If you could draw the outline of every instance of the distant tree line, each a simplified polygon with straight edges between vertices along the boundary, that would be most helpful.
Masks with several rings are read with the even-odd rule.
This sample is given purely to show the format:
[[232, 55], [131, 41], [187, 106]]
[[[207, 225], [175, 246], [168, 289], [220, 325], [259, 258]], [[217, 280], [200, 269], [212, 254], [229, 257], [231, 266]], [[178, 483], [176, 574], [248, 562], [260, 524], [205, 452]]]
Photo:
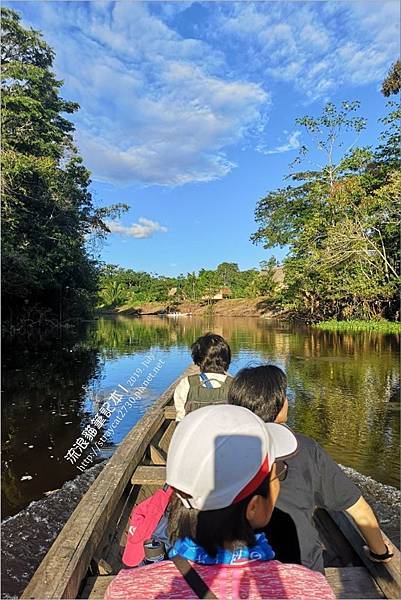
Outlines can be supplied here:
[[[308, 319], [374, 319], [384, 317], [395, 319], [398, 315], [398, 292], [400, 265], [400, 192], [401, 188], [400, 121], [401, 112], [399, 103], [388, 101], [388, 113], [380, 120], [383, 130], [375, 147], [357, 146], [358, 136], [366, 128], [367, 120], [358, 115], [359, 101], [344, 102], [338, 107], [329, 102], [319, 117], [305, 117], [295, 120], [310, 136], [314, 149], [320, 151], [319, 165], [315, 160], [316, 152], [311, 156], [312, 147], [302, 146], [298, 157], [291, 166], [290, 185], [270, 192], [256, 206], [256, 218], [259, 228], [252, 238], [255, 243], [262, 243], [266, 249], [284, 245], [290, 249], [283, 265], [285, 280], [280, 299], [282, 306]], [[400, 92], [401, 64], [398, 60], [392, 67], [382, 87], [383, 95], [389, 96]]]
[[275, 275], [277, 268], [277, 261], [273, 258], [261, 265], [261, 269], [252, 269], [240, 271], [237, 263], [223, 262], [214, 270], [201, 269], [198, 273], [193, 272], [175, 277], [170, 277], [142, 272], [122, 268], [116, 265], [106, 265], [101, 269], [99, 279], [99, 306], [103, 308], [154, 301], [169, 301], [173, 303], [179, 301], [191, 301], [210, 300], [221, 291], [224, 296], [232, 298], [251, 298], [263, 296], [273, 299], [278, 287]]

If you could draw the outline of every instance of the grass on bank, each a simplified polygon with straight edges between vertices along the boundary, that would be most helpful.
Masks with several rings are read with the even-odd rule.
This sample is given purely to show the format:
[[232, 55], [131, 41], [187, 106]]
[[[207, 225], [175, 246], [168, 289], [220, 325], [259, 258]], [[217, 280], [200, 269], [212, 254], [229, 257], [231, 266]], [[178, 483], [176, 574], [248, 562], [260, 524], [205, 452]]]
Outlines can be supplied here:
[[401, 333], [401, 323], [397, 322], [392, 322], [384, 320], [376, 321], [367, 321], [357, 320], [343, 321], [329, 320], [314, 324], [314, 327], [324, 331], [343, 332], [371, 332], [369, 331], [386, 334], [394, 334]]

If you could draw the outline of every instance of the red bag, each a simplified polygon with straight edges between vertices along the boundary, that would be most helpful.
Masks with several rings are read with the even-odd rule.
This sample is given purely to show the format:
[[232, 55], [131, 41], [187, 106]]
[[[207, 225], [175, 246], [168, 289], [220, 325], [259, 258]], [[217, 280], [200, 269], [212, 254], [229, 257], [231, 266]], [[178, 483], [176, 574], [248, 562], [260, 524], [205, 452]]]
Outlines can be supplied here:
[[151, 538], [168, 505], [173, 492], [172, 488], [164, 486], [167, 488], [159, 489], [151, 496], [133, 508], [130, 518], [127, 541], [123, 555], [122, 560], [125, 565], [129, 567], [137, 566], [144, 560], [144, 541]]

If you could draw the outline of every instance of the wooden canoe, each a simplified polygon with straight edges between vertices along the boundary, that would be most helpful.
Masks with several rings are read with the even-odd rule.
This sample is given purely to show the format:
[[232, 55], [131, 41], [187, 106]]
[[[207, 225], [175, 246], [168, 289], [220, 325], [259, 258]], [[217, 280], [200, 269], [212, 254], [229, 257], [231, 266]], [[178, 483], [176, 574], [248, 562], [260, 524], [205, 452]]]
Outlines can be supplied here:
[[[133, 506], [147, 497], [164, 484], [166, 452], [175, 427], [175, 411], [172, 402], [173, 392], [180, 378], [196, 372], [191, 366], [166, 390], [126, 437], [80, 502], [41, 563], [21, 597], [27, 599], [91, 598], [101, 600], [108, 585], [122, 567], [121, 556], [125, 544], [127, 523]], [[323, 542], [327, 550], [326, 577], [338, 598], [400, 598], [400, 556], [399, 552], [389, 564], [382, 565], [371, 562], [366, 558], [362, 549], [364, 541], [350, 519], [343, 513], [332, 514], [319, 510], [316, 516], [316, 522]]]

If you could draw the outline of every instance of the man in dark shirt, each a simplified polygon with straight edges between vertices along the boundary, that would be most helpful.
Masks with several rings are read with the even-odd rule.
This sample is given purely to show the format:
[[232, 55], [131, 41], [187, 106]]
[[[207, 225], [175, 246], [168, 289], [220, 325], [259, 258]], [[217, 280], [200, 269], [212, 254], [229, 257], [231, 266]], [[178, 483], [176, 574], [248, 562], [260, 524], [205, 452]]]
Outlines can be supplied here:
[[[345, 510], [354, 520], [368, 544], [368, 554], [372, 560], [389, 561], [392, 557], [391, 550], [385, 544], [376, 518], [372, 510], [362, 496], [360, 491], [319, 444], [309, 437], [295, 433], [298, 441], [298, 453], [288, 460], [287, 478], [281, 483], [281, 488], [275, 511], [267, 529], [269, 539], [276, 552], [277, 559], [283, 562], [300, 563], [311, 569], [324, 572], [323, 553], [318, 533], [313, 524], [313, 514], [316, 507], [339, 511]], [[252, 411], [266, 422], [287, 423], [288, 401], [286, 396], [287, 378], [283, 371], [276, 366], [266, 365], [257, 367], [242, 369], [234, 378], [229, 391], [229, 403], [242, 406]]]
[[[286, 515], [290, 515], [295, 525], [299, 546], [301, 564], [315, 570], [323, 572], [323, 555], [318, 533], [313, 524], [313, 514], [316, 506], [338, 511], [346, 510], [355, 505], [361, 497], [360, 491], [318, 443], [304, 435], [296, 434], [299, 449], [297, 455], [288, 460], [288, 470], [286, 479], [282, 484], [279, 498], [276, 506], [283, 514], [277, 512], [273, 516], [272, 523], [269, 529], [269, 540], [277, 551], [277, 559], [289, 562], [287, 553], [288, 537], [283, 534], [283, 522]], [[280, 535], [275, 535], [275, 530], [279, 527]]]

